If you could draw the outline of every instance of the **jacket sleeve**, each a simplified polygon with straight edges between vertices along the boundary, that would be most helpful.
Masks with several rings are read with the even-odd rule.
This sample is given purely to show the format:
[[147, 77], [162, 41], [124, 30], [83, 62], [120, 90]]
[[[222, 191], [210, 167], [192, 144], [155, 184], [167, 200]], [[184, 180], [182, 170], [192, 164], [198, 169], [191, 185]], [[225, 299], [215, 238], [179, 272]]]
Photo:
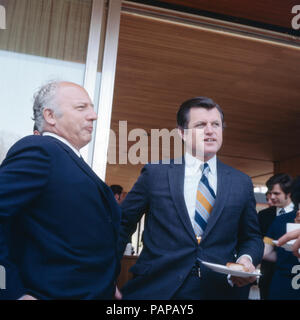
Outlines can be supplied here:
[[238, 257], [244, 255], [250, 255], [255, 266], [261, 262], [263, 254], [264, 246], [261, 232], [258, 220], [258, 215], [255, 208], [256, 203], [253, 190], [253, 186], [250, 178], [248, 178], [246, 191], [247, 193], [247, 201], [241, 216], [239, 227], [238, 242]]
[[12, 226], [17, 220], [20, 215], [28, 214], [28, 209], [33, 201], [40, 195], [48, 180], [50, 169], [50, 158], [43, 148], [26, 145], [22, 147], [22, 144], [18, 142], [10, 149], [0, 168], [0, 264], [5, 272], [5, 289], [0, 290], [0, 298], [5, 299], [17, 299], [27, 292], [22, 281], [20, 271], [12, 258], [17, 248], [11, 246], [12, 242], [10, 241]]
[[147, 213], [149, 205], [148, 187], [148, 179], [149, 169], [147, 164], [142, 170], [140, 175], [138, 179], [132, 189], [127, 195], [124, 201], [121, 206], [122, 211], [121, 220], [120, 234], [118, 250], [119, 258], [121, 259], [123, 255], [126, 245], [129, 242], [132, 235], [135, 231], [137, 227], [137, 225], [144, 213]]

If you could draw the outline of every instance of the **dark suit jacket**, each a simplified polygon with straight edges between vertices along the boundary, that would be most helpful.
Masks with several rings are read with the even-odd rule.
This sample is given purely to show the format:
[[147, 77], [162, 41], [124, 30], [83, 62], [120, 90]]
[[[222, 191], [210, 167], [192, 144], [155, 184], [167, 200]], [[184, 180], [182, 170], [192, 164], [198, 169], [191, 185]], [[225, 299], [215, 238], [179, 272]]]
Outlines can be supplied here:
[[258, 218], [261, 230], [263, 236], [265, 236], [269, 228], [276, 216], [276, 207], [274, 206], [261, 210], [258, 214]]
[[[260, 295], [262, 300], [266, 300], [269, 294], [269, 289], [275, 269], [275, 263], [270, 261], [264, 260], [262, 260], [260, 269], [262, 274], [262, 276], [259, 280]], [[262, 210], [258, 213], [258, 218], [263, 238], [265, 236], [266, 236], [268, 230], [272, 223], [276, 217], [276, 208], [277, 207], [273, 206]]]
[[[218, 181], [216, 202], [199, 246], [197, 242], [193, 228], [189, 218], [184, 198], [184, 164], [149, 164], [144, 167], [141, 174], [133, 188], [129, 193], [122, 204], [122, 216], [120, 236], [120, 255], [122, 254], [129, 237], [135, 229], [138, 221], [144, 212], [146, 213], [144, 236], [144, 247], [136, 263], [131, 270], [135, 278], [128, 282], [123, 291], [125, 299], [170, 299], [181, 285], [195, 264], [197, 258], [210, 262], [221, 264], [236, 260], [240, 255], [247, 254], [252, 257], [254, 266], [260, 263], [263, 253], [263, 244], [259, 229], [252, 184], [250, 178], [244, 174], [218, 161], [217, 166]], [[237, 298], [237, 288], [232, 288], [228, 283], [226, 275], [216, 273], [201, 264], [201, 282], [203, 290], [199, 293], [199, 299], [219, 299]]]
[[41, 299], [111, 299], [113, 294], [114, 281], [119, 270], [119, 262], [117, 256], [117, 242], [119, 230], [120, 210], [109, 187], [102, 182], [84, 161], [77, 156], [70, 148], [53, 137], [45, 136], [28, 136], [17, 142], [9, 151], [0, 168], [0, 264], [6, 268], [6, 290], [0, 290], [0, 297], [7, 299], [15, 299], [27, 293]]

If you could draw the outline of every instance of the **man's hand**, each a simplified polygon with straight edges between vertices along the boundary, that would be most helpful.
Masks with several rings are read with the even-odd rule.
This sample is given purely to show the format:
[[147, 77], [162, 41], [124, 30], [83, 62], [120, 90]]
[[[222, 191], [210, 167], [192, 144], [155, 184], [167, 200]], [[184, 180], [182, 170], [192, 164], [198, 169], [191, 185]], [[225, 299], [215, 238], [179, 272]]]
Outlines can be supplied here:
[[[230, 279], [234, 285], [239, 286], [237, 287], [242, 287], [249, 284], [254, 282], [255, 280], [256, 282], [256, 276], [243, 278], [245, 277], [243, 277], [231, 276]], [[255, 271], [255, 267], [254, 266], [248, 257], [244, 256], [242, 256], [238, 261], [238, 263], [246, 267], [247, 272], [253, 272]]]
[[300, 258], [299, 247], [300, 249], [300, 229], [298, 229], [289, 232], [285, 234], [280, 238], [278, 240], [278, 246], [281, 246], [287, 242], [291, 240], [297, 239], [296, 240], [292, 247], [293, 254], [297, 257]]
[[17, 300], [37, 300], [37, 299], [30, 295], [25, 295], [23, 296]]

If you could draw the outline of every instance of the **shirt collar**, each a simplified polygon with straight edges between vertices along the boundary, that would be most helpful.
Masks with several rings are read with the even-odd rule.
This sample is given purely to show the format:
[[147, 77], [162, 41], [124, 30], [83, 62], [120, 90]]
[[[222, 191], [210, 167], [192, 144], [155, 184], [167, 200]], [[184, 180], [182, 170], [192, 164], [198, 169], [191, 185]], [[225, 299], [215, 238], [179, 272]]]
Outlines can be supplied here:
[[[285, 213], [288, 213], [294, 210], [294, 204], [292, 201], [290, 204], [283, 208], [285, 211]], [[276, 209], [276, 213], [277, 215], [282, 208], [277, 207]]]
[[213, 175], [216, 175], [217, 169], [217, 161], [216, 161], [217, 159], [216, 154], [214, 157], [207, 161], [208, 164], [210, 168], [210, 170]]
[[[200, 167], [204, 162], [193, 156], [190, 153], [186, 152], [185, 155], [185, 165], [191, 170], [195, 172], [197, 172]], [[211, 173], [214, 175], [216, 174], [216, 154], [215, 156], [206, 162], [207, 163], [208, 163]]]
[[54, 133], [50, 132], [43, 132], [43, 136], [50, 136], [55, 138], [59, 140], [63, 143], [65, 144], [73, 150], [75, 154], [79, 157], [81, 157], [81, 156], [80, 152], [65, 139], [62, 137]]

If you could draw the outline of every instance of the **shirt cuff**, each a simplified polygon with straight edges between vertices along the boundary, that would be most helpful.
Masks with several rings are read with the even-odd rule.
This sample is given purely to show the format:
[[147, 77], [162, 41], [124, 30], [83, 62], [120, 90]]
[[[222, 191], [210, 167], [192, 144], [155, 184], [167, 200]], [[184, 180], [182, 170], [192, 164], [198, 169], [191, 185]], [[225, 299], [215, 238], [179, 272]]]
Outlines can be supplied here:
[[237, 259], [236, 263], [240, 263], [239, 262], [242, 257], [248, 257], [252, 265], [253, 262], [252, 257], [250, 255], [246, 254], [245, 254], [241, 256]]

